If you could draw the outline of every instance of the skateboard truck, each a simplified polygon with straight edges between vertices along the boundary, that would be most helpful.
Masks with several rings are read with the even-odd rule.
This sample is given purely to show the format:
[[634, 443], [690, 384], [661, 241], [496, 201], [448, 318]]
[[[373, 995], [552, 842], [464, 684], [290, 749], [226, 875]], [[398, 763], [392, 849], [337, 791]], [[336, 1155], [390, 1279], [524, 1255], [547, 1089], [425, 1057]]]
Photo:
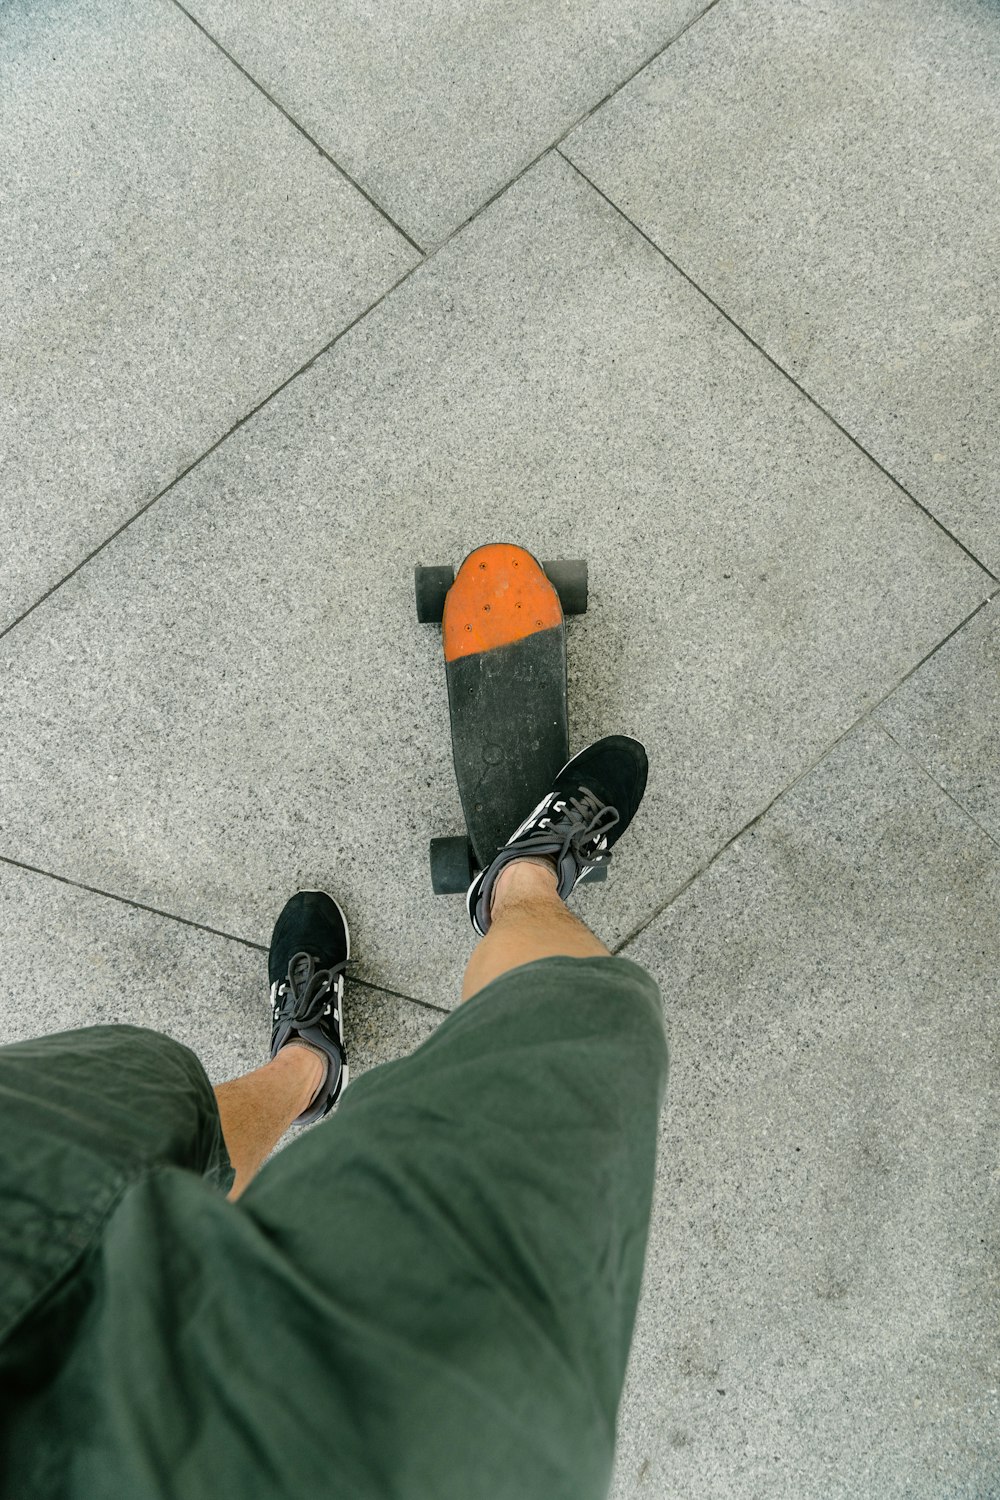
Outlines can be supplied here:
[[[508, 544], [489, 544], [470, 553], [456, 574], [451, 567], [417, 566], [415, 570], [416, 614], [421, 623], [441, 622], [449, 700], [454, 767], [468, 833], [430, 839], [431, 884], [436, 894], [465, 893], [476, 871], [486, 867], [513, 832], [551, 788], [553, 778], [569, 759], [565, 616], [587, 611], [587, 562], [582, 560], [539, 562], [524, 549]], [[586, 879], [604, 879], [608, 867], [599, 864]]]

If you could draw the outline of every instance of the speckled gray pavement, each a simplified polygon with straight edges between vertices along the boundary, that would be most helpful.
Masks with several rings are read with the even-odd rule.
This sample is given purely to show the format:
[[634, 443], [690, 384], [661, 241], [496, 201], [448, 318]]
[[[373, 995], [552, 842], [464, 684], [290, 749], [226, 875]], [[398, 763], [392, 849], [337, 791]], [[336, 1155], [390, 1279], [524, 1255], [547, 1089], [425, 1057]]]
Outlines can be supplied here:
[[429, 895], [427, 838], [459, 830], [438, 635], [414, 622], [411, 570], [500, 538], [591, 563], [591, 611], [569, 625], [572, 742], [633, 731], [650, 747], [650, 791], [606, 886], [580, 894], [576, 907], [607, 940], [660, 980], [674, 1045], [647, 1272], [621, 1421], [614, 1500], [993, 1500], [1000, 1495], [997, 1039], [1000, 1014], [1000, 158], [1000, 3], [920, 0], [695, 0], [422, 6], [240, 0], [71, 0], [63, 5], [13, 0], [0, 10], [0, 704], [0, 1041], [114, 1018], [160, 1027], [195, 1047], [216, 1081], [258, 1064], [266, 1053], [265, 947], [276, 909], [297, 885], [331, 886], [348, 908], [355, 940], [347, 1019], [354, 1071], [409, 1052], [453, 1006], [472, 939], [462, 902]]

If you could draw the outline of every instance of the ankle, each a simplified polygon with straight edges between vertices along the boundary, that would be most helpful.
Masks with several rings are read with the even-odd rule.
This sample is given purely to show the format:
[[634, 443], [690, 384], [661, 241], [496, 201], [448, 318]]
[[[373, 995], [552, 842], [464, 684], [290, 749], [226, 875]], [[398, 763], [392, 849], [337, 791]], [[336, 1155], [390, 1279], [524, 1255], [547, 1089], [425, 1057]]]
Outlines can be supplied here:
[[285, 1068], [294, 1069], [296, 1079], [301, 1078], [303, 1092], [306, 1097], [302, 1109], [309, 1108], [326, 1081], [329, 1069], [329, 1060], [321, 1050], [310, 1043], [298, 1039], [294, 1039], [287, 1042], [272, 1060], [272, 1066], [283, 1060]]
[[558, 881], [554, 862], [547, 858], [535, 856], [526, 856], [505, 864], [497, 876], [492, 890], [490, 906], [491, 917], [495, 919], [505, 906], [513, 904], [521, 905], [541, 900], [545, 901], [558, 900]]

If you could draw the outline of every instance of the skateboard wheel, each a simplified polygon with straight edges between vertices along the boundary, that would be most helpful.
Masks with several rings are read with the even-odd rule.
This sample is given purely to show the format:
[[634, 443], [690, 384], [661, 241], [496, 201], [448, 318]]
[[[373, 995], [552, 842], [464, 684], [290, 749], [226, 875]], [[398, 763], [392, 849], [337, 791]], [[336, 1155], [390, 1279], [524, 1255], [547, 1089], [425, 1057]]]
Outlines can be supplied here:
[[473, 878], [472, 853], [467, 836], [455, 837], [435, 837], [430, 840], [430, 860], [432, 888], [435, 894], [465, 894]]
[[419, 566], [415, 567], [415, 589], [417, 618], [419, 623], [441, 623], [443, 616], [445, 598], [454, 581], [454, 569], [449, 566]]
[[547, 576], [556, 589], [559, 596], [564, 615], [572, 615], [586, 613], [588, 601], [588, 565], [585, 559], [545, 561], [542, 565]]

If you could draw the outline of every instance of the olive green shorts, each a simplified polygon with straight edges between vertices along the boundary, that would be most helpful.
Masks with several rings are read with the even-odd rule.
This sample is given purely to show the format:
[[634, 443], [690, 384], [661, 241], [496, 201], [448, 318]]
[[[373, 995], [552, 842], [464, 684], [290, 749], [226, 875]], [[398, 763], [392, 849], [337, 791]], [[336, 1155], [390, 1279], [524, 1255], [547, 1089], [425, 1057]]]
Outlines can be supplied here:
[[451, 1015], [410, 1057], [375, 1068], [349, 1086], [336, 1113], [273, 1158], [235, 1205], [224, 1197], [232, 1178], [210, 1083], [194, 1054], [159, 1033], [121, 1026], [84, 1029], [0, 1049], [0, 1492], [11, 1500], [98, 1496], [118, 1500], [334, 1496], [352, 1500], [581, 1500], [605, 1494], [645, 1248], [667, 1053], [658, 988], [644, 971], [624, 959], [554, 959], [507, 973]]

